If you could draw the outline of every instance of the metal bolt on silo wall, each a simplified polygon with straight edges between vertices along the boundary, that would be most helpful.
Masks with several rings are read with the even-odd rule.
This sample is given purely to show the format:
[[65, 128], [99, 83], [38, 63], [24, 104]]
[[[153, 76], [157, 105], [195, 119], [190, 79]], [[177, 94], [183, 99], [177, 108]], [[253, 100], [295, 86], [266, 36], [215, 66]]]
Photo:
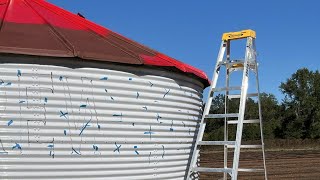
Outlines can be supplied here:
[[179, 73], [144, 67], [135, 67], [115, 65], [103, 65], [99, 68], [91, 67], [85, 62], [77, 62], [82, 68], [70, 68], [63, 65], [53, 64], [57, 61], [53, 58], [35, 58], [34, 63], [20, 63], [25, 58], [1, 57], [0, 72], [0, 155], [0, 179], [68, 179], [72, 178], [81, 179], [184, 179], [190, 155], [190, 149], [194, 142], [196, 127], [201, 115], [203, 84], [196, 79]]

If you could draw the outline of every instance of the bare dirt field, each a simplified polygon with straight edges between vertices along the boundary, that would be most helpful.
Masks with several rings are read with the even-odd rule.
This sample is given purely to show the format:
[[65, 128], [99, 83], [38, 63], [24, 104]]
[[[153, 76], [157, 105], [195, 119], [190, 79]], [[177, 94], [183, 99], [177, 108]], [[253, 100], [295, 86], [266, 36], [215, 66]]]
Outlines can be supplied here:
[[[320, 179], [320, 150], [285, 150], [281, 151], [266, 151], [266, 160], [268, 175], [268, 180], [289, 179], [295, 179], [316, 180]], [[262, 168], [262, 157], [261, 152], [249, 152], [241, 152], [240, 159], [240, 168]], [[207, 150], [203, 153], [201, 153], [201, 167], [216, 167], [223, 168], [223, 153]], [[263, 173], [239, 173], [239, 179], [264, 179]], [[222, 173], [200, 173], [200, 179], [222, 179], [223, 175]], [[229, 159], [232, 160], [232, 153], [229, 153]], [[229, 163], [229, 168], [231, 165], [231, 161]]]

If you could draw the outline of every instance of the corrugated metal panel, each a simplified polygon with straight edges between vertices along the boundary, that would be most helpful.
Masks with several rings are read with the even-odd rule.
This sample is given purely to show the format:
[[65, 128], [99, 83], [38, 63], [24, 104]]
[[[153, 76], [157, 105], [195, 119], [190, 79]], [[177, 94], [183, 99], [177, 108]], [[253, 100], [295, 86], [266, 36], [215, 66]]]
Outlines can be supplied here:
[[[195, 79], [176, 73], [138, 67], [130, 67], [110, 65], [111, 69], [83, 68], [75, 69], [50, 65], [42, 65], [2, 63], [0, 69], [0, 179], [61, 179], [65, 178], [90, 179], [183, 179], [185, 174], [196, 127], [201, 114], [202, 84]], [[131, 72], [140, 72], [139, 76]]]

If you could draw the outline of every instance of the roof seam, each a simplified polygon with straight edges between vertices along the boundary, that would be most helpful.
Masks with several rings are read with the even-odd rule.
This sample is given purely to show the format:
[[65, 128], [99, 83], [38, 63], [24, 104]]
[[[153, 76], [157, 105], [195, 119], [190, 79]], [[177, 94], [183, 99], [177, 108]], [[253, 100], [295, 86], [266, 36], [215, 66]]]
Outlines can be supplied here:
[[[80, 21], [81, 23], [77, 25], [84, 27], [89, 30], [90, 33], [95, 36], [98, 37], [104, 41], [115, 47], [119, 48], [122, 51], [132, 57], [138, 60], [142, 65], [143, 63], [143, 62], [138, 55], [135, 55], [135, 53], [127, 48], [124, 47], [119, 44], [112, 41], [106, 38], [99, 33], [96, 32], [90, 28], [87, 24], [85, 20], [84, 23], [82, 18], [77, 16], [73, 14], [68, 12], [68, 14], [70, 14], [74, 15], [72, 19], [68, 19], [64, 17], [66, 15], [62, 15], [62, 16], [65, 20], [70, 22], [70, 21], [74, 23], [80, 23], [76, 21]], [[50, 9], [46, 7], [41, 4], [37, 3], [39, 5], [45, 8], [49, 11], [56, 14], [61, 16], [61, 15], [56, 13]], [[111, 30], [107, 30], [109, 31], [112, 33], [114, 33], [110, 31]], [[62, 13], [66, 14], [65, 12]], [[58, 7], [57, 7], [57, 8], [61, 9]], [[77, 55], [77, 54], [78, 53], [74, 54]], [[40, 17], [42, 17], [41, 15]]]
[[77, 56], [76, 50], [74, 46], [73, 47], [72, 43], [68, 41], [65, 37], [54, 28], [47, 20], [32, 7], [28, 2], [24, 0], [25, 3], [39, 16], [42, 20], [46, 22], [46, 23], [53, 33], [62, 43], [64, 45], [76, 56]]
[[[126, 48], [115, 42], [108, 39], [104, 36], [99, 33], [97, 33], [88, 26], [88, 20], [84, 19], [69, 12], [62, 11], [62, 9], [61, 8], [56, 6], [60, 11], [61, 9], [61, 14], [59, 14], [55, 12], [41, 4], [40, 4], [35, 1], [36, 3], [50, 11], [56, 14], [61, 16], [63, 13], [62, 17], [68, 21], [74, 22], [75, 23], [79, 23], [79, 21], [81, 22], [80, 26], [87, 28], [94, 35], [98, 37], [99, 37], [113, 46], [118, 48], [125, 53], [138, 60], [144, 65], [143, 61], [139, 55], [134, 55], [137, 53], [135, 53], [127, 48]], [[100, 27], [110, 32], [110, 35], [131, 45], [141, 50], [146, 51], [155, 56], [160, 55], [158, 54], [164, 55], [164, 54], [150, 48], [132, 40], [112, 31], [104, 27]], [[161, 56], [159, 58], [166, 61], [166, 62], [171, 63], [175, 66], [178, 65], [177, 63], [170, 61], [165, 58]], [[72, 19], [69, 19], [65, 18], [65, 15], [72, 15]], [[175, 59], [168, 56], [167, 57], [178, 62], [179, 63], [186, 64]], [[52, 6], [55, 6], [53, 5], [46, 2], [48, 4]], [[94, 23], [89, 23], [92, 24], [97, 25]], [[135, 45], [134, 43], [138, 44], [139, 45]], [[145, 47], [143, 48], [140, 47]]]
[[141, 63], [142, 65], [143, 63], [143, 61], [141, 61], [140, 57], [135, 53], [127, 48], [124, 48], [126, 47], [120, 45], [120, 44], [106, 38], [102, 36], [99, 37], [103, 39], [103, 40], [108, 42], [114, 46], [119, 48], [124, 52], [140, 61]]
[[[153, 50], [150, 48], [139, 43], [125, 37], [117, 33], [114, 33], [114, 31], [111, 35], [116, 38], [121, 40], [131, 45], [140, 49], [148, 52], [152, 54], [156, 55], [157, 51]], [[141, 48], [140, 46], [141, 46], [145, 48], [147, 49], [145, 49]], [[139, 46], [137, 45], [134, 44], [139, 44]]]
[[10, 5], [11, 1], [12, 0], [8, 0], [7, 2], [7, 6], [4, 13], [3, 18], [0, 25], [0, 31], [1, 31], [4, 24], [4, 23], [8, 9]]

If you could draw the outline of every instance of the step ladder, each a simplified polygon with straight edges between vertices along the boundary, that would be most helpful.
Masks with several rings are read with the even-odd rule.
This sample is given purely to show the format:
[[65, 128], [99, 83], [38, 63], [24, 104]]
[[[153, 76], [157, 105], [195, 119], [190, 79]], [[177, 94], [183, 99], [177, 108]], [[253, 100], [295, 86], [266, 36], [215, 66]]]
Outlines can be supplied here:
[[[259, 172], [264, 173], [264, 178], [267, 179], [264, 145], [262, 127], [262, 120], [258, 73], [258, 65], [256, 59], [256, 50], [255, 43], [256, 33], [252, 30], [245, 30], [237, 32], [224, 33], [222, 37], [222, 41], [216, 64], [214, 71], [212, 82], [208, 96], [207, 102], [205, 107], [200, 125], [196, 142], [192, 153], [193, 153], [188, 172], [187, 178], [192, 180], [195, 176], [195, 173], [205, 172], [210, 173], [220, 172], [224, 174], [223, 179], [227, 179], [229, 174], [232, 180], [237, 180], [238, 176], [238, 172], [242, 171], [245, 172]], [[224, 168], [211, 168], [199, 167], [197, 166], [200, 150], [200, 146], [207, 146], [210, 145], [219, 145], [224, 146]], [[243, 148], [247, 149], [252, 148], [257, 148], [261, 149], [263, 158], [263, 169], [243, 169], [239, 168], [239, 164], [240, 150]], [[203, 137], [207, 120], [217, 119], [215, 118], [224, 118], [224, 141], [203, 141]], [[244, 124], [250, 124], [253, 123], [260, 123], [261, 140], [261, 144], [257, 145], [242, 145], [241, 143]], [[230, 45], [231, 41], [238, 40], [241, 39], [246, 39], [245, 60], [230, 60]], [[245, 115], [246, 101], [248, 97], [257, 97], [259, 115], [259, 119], [244, 120]], [[215, 93], [218, 93], [225, 92], [225, 114], [209, 114], [210, 109]], [[230, 76], [231, 72], [243, 70], [242, 77], [242, 84], [238, 87], [229, 86]], [[228, 99], [233, 99], [236, 98], [240, 99], [239, 108], [239, 113], [228, 113], [228, 104], [227, 106]], [[216, 88], [219, 72], [222, 67], [226, 67], [226, 87]], [[248, 93], [250, 71], [254, 72], [256, 84], [256, 93]], [[232, 124], [237, 125], [236, 130], [236, 137], [235, 141], [228, 141], [228, 126]], [[234, 149], [234, 154], [232, 167], [227, 167], [227, 157], [228, 149], [232, 148]], [[240, 91], [240, 94], [230, 93]]]

